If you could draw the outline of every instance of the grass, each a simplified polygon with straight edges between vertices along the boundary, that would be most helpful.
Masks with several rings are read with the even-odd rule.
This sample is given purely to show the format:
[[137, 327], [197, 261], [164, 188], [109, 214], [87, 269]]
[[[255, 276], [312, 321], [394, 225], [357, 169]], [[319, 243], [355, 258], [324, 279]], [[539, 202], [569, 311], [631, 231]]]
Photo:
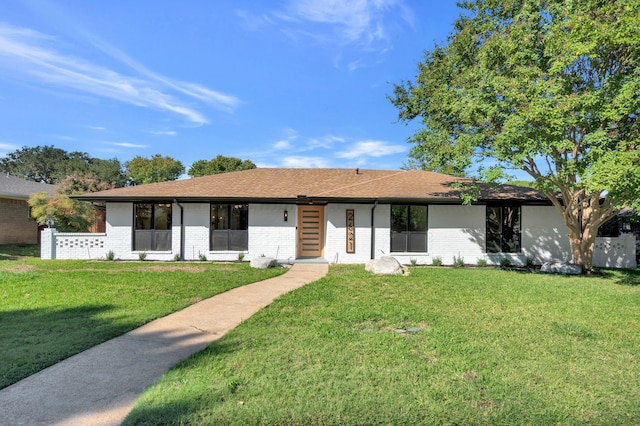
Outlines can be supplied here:
[[21, 258], [40, 258], [40, 246], [35, 244], [8, 244], [6, 245], [0, 245], [0, 261], [5, 260], [17, 260]]
[[566, 277], [490, 269], [412, 268], [409, 277], [371, 276], [360, 266], [334, 266], [327, 277], [280, 298], [203, 351], [178, 364], [141, 397], [124, 425], [187, 424], [263, 425], [424, 424], [640, 424], [640, 398], [640, 271], [609, 272], [599, 277]]
[[251, 269], [247, 264], [130, 262], [66, 261], [44, 261], [26, 256], [34, 251], [27, 248], [0, 246], [0, 345], [0, 388], [5, 387], [63, 359], [135, 328], [154, 319], [178, 310], [205, 298], [245, 284], [272, 277], [283, 271], [278, 269], [262, 270]]

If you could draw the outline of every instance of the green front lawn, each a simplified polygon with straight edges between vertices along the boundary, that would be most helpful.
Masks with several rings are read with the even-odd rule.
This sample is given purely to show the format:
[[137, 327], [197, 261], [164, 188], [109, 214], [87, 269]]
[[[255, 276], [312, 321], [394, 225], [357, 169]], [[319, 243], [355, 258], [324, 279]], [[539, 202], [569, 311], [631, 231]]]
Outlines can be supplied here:
[[283, 272], [283, 269], [258, 270], [250, 268], [248, 264], [219, 264], [207, 262], [190, 263], [184, 262], [118, 262], [41, 260], [29, 257], [29, 248], [0, 246], [0, 389], [63, 359], [135, 328], [154, 319], [171, 313], [203, 299], [233, 288], [272, 277]]
[[616, 424], [640, 425], [640, 271], [609, 272], [604, 277], [567, 277], [481, 269], [413, 268], [409, 277], [372, 276], [360, 266], [333, 266], [326, 278], [283, 296], [200, 353], [176, 366], [142, 397], [124, 424], [272, 425], [439, 424]]

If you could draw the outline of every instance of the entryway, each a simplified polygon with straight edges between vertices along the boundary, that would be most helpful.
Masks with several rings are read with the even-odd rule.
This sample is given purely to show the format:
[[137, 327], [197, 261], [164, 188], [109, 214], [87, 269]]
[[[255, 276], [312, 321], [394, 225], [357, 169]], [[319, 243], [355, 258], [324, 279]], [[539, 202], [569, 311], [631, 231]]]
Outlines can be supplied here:
[[310, 205], [298, 206], [298, 239], [297, 258], [307, 258], [311, 257], [316, 258], [323, 256], [324, 224], [324, 206]]

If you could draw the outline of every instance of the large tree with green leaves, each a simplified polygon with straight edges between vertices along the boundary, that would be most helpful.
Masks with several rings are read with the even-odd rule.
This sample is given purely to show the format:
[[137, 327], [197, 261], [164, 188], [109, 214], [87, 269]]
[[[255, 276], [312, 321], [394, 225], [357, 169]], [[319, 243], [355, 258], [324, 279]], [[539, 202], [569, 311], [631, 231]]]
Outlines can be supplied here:
[[24, 147], [8, 154], [0, 160], [0, 171], [28, 180], [53, 184], [60, 183], [69, 176], [80, 174], [89, 174], [116, 187], [124, 186], [128, 180], [119, 160], [115, 159], [106, 160], [90, 157], [86, 152], [69, 152], [53, 146], [37, 146], [35, 147]]
[[254, 169], [257, 167], [251, 160], [242, 160], [238, 158], [219, 155], [210, 160], [198, 160], [193, 163], [189, 169], [188, 174], [192, 177], [197, 177], [243, 170]]
[[156, 154], [149, 158], [137, 156], [125, 164], [129, 174], [132, 184], [134, 185], [176, 180], [184, 173], [185, 169], [180, 161], [168, 156], [164, 156]]
[[495, 179], [514, 169], [525, 170], [535, 181], [535, 185], [561, 213], [568, 228], [573, 263], [591, 269], [594, 242], [599, 227], [624, 206], [640, 207], [640, 148], [638, 115], [640, 106], [640, 0], [553, 0], [544, 2], [523, 0], [475, 0], [460, 3], [463, 9], [446, 43], [426, 52], [415, 81], [397, 84], [390, 99], [399, 110], [400, 120], [407, 122], [421, 117], [422, 127], [409, 141], [415, 144], [410, 154], [413, 163], [425, 169], [469, 173], [475, 164], [495, 165], [484, 169], [486, 179]]

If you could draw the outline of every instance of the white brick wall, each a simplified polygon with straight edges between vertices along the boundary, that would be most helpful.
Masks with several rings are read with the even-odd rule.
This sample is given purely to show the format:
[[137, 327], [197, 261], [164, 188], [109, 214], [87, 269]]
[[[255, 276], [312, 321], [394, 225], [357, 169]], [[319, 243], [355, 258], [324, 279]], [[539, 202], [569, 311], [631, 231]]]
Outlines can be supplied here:
[[418, 263], [432, 264], [434, 257], [439, 257], [446, 266], [454, 263], [454, 256], [463, 258], [465, 263], [475, 264], [479, 258], [485, 258], [485, 218], [486, 210], [485, 206], [453, 205], [432, 205], [428, 208], [428, 256], [404, 256], [403, 260], [406, 264], [407, 257], [416, 259]]
[[593, 265], [599, 267], [624, 268], [637, 268], [636, 255], [636, 239], [634, 235], [623, 235], [617, 238], [603, 237], [597, 237], [594, 246]]
[[107, 250], [105, 250], [107, 239], [106, 234], [96, 233], [58, 233], [54, 228], [47, 228], [42, 231], [41, 250], [41, 259], [91, 259], [106, 258]]
[[[209, 203], [182, 203], [184, 210], [185, 240], [184, 241], [184, 256], [185, 260], [199, 260], [200, 254], [204, 254], [209, 260], [214, 260], [209, 251], [209, 236], [211, 209]], [[179, 220], [179, 216], [174, 216], [174, 223], [179, 225]], [[179, 226], [178, 227], [177, 238], [179, 242]], [[233, 260], [237, 260], [236, 256]]]
[[[353, 204], [330, 204], [325, 207], [325, 217], [326, 221], [325, 232], [325, 248], [324, 252], [325, 258], [331, 262], [340, 263], [363, 263], [367, 261], [371, 258], [371, 205]], [[354, 210], [354, 227], [355, 253], [346, 253], [347, 245], [346, 212], [350, 209]]]
[[[390, 204], [380, 204], [374, 209], [375, 233], [374, 257], [391, 254], [404, 264], [409, 264], [413, 258], [420, 264], [432, 264], [434, 257], [440, 257], [444, 264], [452, 264], [454, 256], [461, 256], [466, 263], [472, 264], [483, 258], [491, 264], [497, 264], [506, 254], [485, 254], [486, 206], [429, 205], [428, 216], [429, 228], [427, 253], [390, 253]], [[137, 260], [139, 253], [132, 250], [133, 203], [107, 203], [106, 234], [60, 234], [48, 229], [42, 232], [41, 258], [75, 259], [104, 258], [109, 251], [113, 251], [116, 259]], [[371, 220], [372, 204], [330, 204], [325, 207], [324, 257], [330, 262], [347, 263], [364, 263], [371, 258]], [[249, 237], [248, 250], [242, 252], [247, 260], [264, 255], [284, 260], [295, 259], [297, 239], [297, 206], [293, 204], [250, 204], [249, 209]], [[524, 263], [528, 256], [538, 264], [551, 259], [570, 260], [570, 251], [566, 228], [559, 213], [553, 206], [522, 206], [522, 253], [509, 255], [513, 263]], [[184, 253], [185, 260], [197, 260], [202, 253], [210, 260], [233, 261], [238, 259], [238, 251], [213, 252], [209, 250], [210, 203], [183, 203], [185, 236]], [[594, 264], [598, 266], [623, 267], [635, 267], [635, 239], [630, 237], [618, 239], [597, 239], [594, 255]], [[147, 260], [172, 260], [180, 251], [180, 206], [173, 204], [172, 250], [164, 252], [147, 252]], [[346, 253], [346, 209], [354, 209], [355, 218], [355, 253]], [[284, 210], [288, 211], [288, 222], [284, 221]]]
[[[248, 253], [245, 259], [249, 260], [263, 255], [283, 260], [292, 259], [296, 258], [297, 224], [297, 206], [294, 204], [251, 204], [249, 207], [249, 242]], [[285, 209], [288, 213], [288, 219], [286, 223], [284, 220], [284, 213]]]
[[390, 216], [391, 218], [391, 206], [387, 204], [388, 205], [378, 205], [374, 211], [375, 217], [374, 221], [375, 223], [375, 245], [374, 250], [376, 259], [383, 255], [387, 255], [390, 253], [391, 241]]
[[54, 235], [57, 229], [53, 228], [44, 228], [41, 233], [41, 256], [40, 254], [41, 259], [55, 259], [55, 239]]
[[558, 210], [552, 206], [522, 206], [522, 245], [524, 261], [528, 257], [533, 259], [535, 264], [541, 264], [546, 261], [553, 260], [571, 260], [571, 255], [570, 246], [568, 238], [568, 230], [564, 224], [564, 220]]
[[132, 252], [132, 237], [133, 215], [133, 203], [106, 203], [106, 231], [107, 237], [106, 251], [113, 251], [115, 259], [130, 260], [137, 260], [139, 255]]

